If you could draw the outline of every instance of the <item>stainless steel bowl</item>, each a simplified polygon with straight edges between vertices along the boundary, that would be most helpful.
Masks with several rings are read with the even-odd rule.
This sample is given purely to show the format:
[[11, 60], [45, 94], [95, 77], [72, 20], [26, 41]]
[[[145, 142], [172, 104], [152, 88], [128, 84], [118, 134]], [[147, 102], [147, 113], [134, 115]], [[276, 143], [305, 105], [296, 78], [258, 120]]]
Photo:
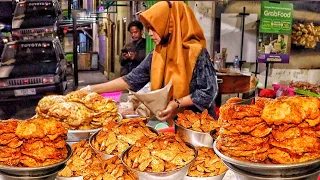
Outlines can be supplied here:
[[148, 117], [143, 117], [137, 114], [130, 114], [126, 115], [122, 115], [123, 117], [123, 119], [127, 119], [140, 118], [144, 120], [142, 121], [146, 124], [149, 122], [150, 118]]
[[222, 180], [224, 177], [226, 173], [227, 172], [220, 174], [216, 176], [208, 177], [195, 177], [185, 176], [183, 180]]
[[100, 128], [96, 129], [84, 130], [68, 130], [68, 135], [67, 133], [68, 137], [67, 142], [77, 142], [88, 139], [91, 135], [92, 134], [102, 129]]
[[177, 124], [175, 120], [174, 122], [175, 126], [175, 133], [178, 134], [183, 141], [188, 142], [197, 147], [202, 146], [211, 148], [213, 144], [214, 140], [211, 134], [209, 133], [205, 133], [196, 131], [189, 129], [187, 129]]
[[61, 177], [57, 176], [56, 179], [57, 180], [83, 180], [83, 176], [71, 177]]
[[230, 170], [234, 172], [235, 177], [240, 180], [317, 180], [319, 176], [320, 172], [320, 166], [317, 168], [313, 170], [302, 174], [287, 176], [281, 176], [263, 175], [258, 175], [249, 173], [245, 171], [239, 169], [230, 163], [224, 162], [224, 163]]
[[124, 160], [123, 162], [123, 157], [127, 154], [132, 147], [133, 146], [131, 146], [124, 151], [121, 155], [121, 157], [120, 157], [122, 162], [126, 167], [134, 172], [135, 172], [138, 177], [139, 180], [181, 180], [187, 175], [189, 167], [193, 163], [197, 156], [197, 152], [198, 153], [196, 149], [192, 144], [188, 143], [186, 143], [186, 145], [194, 150], [195, 154], [195, 158], [189, 163], [185, 166], [181, 168], [172, 171], [166, 172], [161, 172], [157, 173], [153, 172], [143, 172], [132, 168], [125, 164]]
[[320, 159], [303, 163], [291, 164], [268, 164], [254, 163], [246, 162], [234, 159], [223, 154], [218, 150], [216, 146], [216, 142], [215, 141], [213, 147], [215, 152], [224, 162], [229, 163], [235, 167], [241, 170], [249, 173], [254, 174], [269, 176], [288, 176], [306, 173], [310, 171], [315, 170], [320, 167]]
[[64, 166], [61, 166], [61, 169], [58, 171], [51, 174], [35, 177], [25, 176], [19, 176], [7, 175], [3, 173], [1, 175], [1, 171], [0, 174], [0, 179], [7, 180], [55, 180], [57, 176], [58, 172], [64, 168]]
[[1, 173], [3, 174], [9, 177], [9, 176], [16, 177], [24, 177], [24, 180], [26, 177], [35, 178], [46, 176], [48, 177], [50, 175], [54, 176], [54, 174], [56, 174], [64, 168], [66, 163], [70, 158], [72, 155], [72, 151], [71, 147], [67, 144], [66, 144], [68, 152], [67, 158], [64, 160], [58, 163], [51, 165], [39, 167], [22, 167], [4, 166], [0, 165], [0, 175]]
[[[89, 144], [92, 149], [104, 160], [107, 160], [115, 156], [118, 156], [116, 155], [107, 154], [105, 153], [100, 151], [93, 147], [92, 142], [92, 141], [94, 138], [100, 131], [100, 130], [96, 132], [90, 136], [89, 140]], [[159, 133], [153, 128], [148, 126], [149, 129], [156, 134], [159, 135]], [[120, 156], [120, 155], [121, 154], [117, 155]]]

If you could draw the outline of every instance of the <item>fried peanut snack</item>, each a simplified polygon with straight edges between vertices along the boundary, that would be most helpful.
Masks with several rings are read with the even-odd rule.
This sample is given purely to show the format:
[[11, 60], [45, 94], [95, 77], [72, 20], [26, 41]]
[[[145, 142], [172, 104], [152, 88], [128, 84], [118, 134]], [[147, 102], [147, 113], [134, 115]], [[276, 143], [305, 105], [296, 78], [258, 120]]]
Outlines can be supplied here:
[[212, 148], [203, 147], [199, 147], [197, 148], [198, 152], [198, 156], [192, 164], [189, 169], [188, 176], [193, 177], [209, 177], [216, 176], [223, 173], [227, 171], [227, 167], [223, 164], [222, 160], [215, 154]]
[[178, 116], [176, 123], [180, 126], [181, 126], [185, 128], [200, 132], [210, 133], [211, 130], [215, 130], [219, 131], [219, 126], [216, 120], [215, 120], [208, 114], [208, 110], [204, 110], [201, 114], [199, 113], [195, 113], [189, 110], [186, 110], [182, 113], [180, 113], [176, 116]]
[[135, 119], [128, 119], [118, 123], [110, 122], [103, 127], [103, 128], [91, 142], [93, 147], [98, 150], [107, 154], [119, 155], [131, 145], [133, 145], [135, 142], [143, 137], [147, 137], [150, 138], [158, 135], [152, 132], [151, 132], [149, 128], [145, 125], [142, 119], [137, 118]]
[[66, 146], [67, 131], [59, 121], [39, 118], [33, 118], [35, 119], [23, 120], [12, 120], [0, 121], [0, 165], [16, 166], [23, 167], [37, 167], [49, 165], [54, 164], [60, 162], [66, 158], [68, 152]]
[[195, 159], [195, 154], [194, 150], [190, 148], [182, 141], [178, 135], [171, 133], [165, 133], [160, 136], [149, 138], [145, 137], [137, 141], [128, 152], [128, 153], [124, 155], [124, 162], [130, 167], [136, 169], [140, 171], [151, 172], [166, 172], [174, 170], [185, 166], [191, 162]]
[[111, 99], [107, 99], [100, 95], [96, 93], [91, 93], [82, 90], [78, 90], [70, 93], [65, 96], [61, 96], [55, 95], [47, 96], [40, 100], [36, 108], [37, 116], [41, 117], [52, 118], [61, 121], [66, 128], [72, 130], [79, 130], [96, 129], [102, 127], [106, 123], [110, 121], [118, 121], [119, 117], [117, 113], [117, 106]]
[[63, 170], [58, 173], [58, 176], [63, 177], [73, 177], [82, 176], [88, 166], [93, 163], [94, 160], [92, 159], [96, 158], [94, 152], [89, 145], [89, 143], [85, 140], [84, 140], [80, 142], [72, 145], [73, 153], [72, 157], [68, 160], [66, 166]]

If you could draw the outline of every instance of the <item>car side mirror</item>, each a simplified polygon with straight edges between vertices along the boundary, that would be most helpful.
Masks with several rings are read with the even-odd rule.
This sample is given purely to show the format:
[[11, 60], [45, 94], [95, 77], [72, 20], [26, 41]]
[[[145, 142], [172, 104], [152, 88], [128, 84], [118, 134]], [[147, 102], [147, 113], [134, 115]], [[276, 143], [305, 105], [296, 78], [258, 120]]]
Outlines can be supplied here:
[[59, 59], [61, 60], [65, 58], [63, 54], [59, 54]]

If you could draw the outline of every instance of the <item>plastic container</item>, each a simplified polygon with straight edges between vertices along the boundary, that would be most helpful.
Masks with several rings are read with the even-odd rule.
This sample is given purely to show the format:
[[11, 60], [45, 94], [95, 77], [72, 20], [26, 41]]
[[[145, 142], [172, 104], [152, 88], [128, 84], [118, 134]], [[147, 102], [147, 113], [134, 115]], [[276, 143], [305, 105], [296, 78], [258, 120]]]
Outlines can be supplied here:
[[101, 93], [102, 96], [106, 98], [110, 98], [115, 101], [118, 102], [120, 101], [120, 98], [122, 94], [122, 91], [116, 91], [118, 92], [103, 93]]

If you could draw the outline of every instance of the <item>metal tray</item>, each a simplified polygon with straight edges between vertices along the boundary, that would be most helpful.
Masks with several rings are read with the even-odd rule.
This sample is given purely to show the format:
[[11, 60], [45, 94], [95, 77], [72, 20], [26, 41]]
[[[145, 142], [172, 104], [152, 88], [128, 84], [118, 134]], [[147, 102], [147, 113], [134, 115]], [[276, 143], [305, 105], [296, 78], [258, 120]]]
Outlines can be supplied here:
[[220, 174], [216, 176], [208, 177], [191, 177], [187, 176], [183, 178], [185, 179], [182, 180], [222, 180], [224, 177], [226, 173], [227, 172]]
[[68, 152], [67, 158], [64, 160], [58, 163], [51, 165], [39, 167], [22, 167], [6, 166], [0, 165], [0, 172], [8, 176], [19, 177], [38, 177], [45, 176], [56, 173], [63, 169], [64, 168], [66, 163], [70, 158], [72, 155], [72, 150], [70, 146], [71, 145], [66, 144]]
[[216, 142], [214, 142], [213, 148], [215, 152], [224, 162], [229, 163], [233, 166], [239, 169], [248, 173], [259, 175], [272, 176], [279, 176], [277, 177], [289, 176], [306, 173], [316, 169], [320, 167], [320, 159], [303, 163], [289, 164], [270, 164], [254, 163], [246, 162], [234, 159], [223, 154], [218, 150], [216, 146]]
[[224, 163], [230, 170], [234, 172], [236, 178], [242, 180], [317, 180], [318, 177], [320, 173], [320, 167], [312, 171], [307, 172], [307, 173], [289, 176], [282, 176], [284, 177], [278, 176], [274, 176], [258, 175], [249, 173], [245, 171], [243, 171], [237, 168], [233, 165], [229, 163], [225, 162]]
[[197, 150], [196, 149], [192, 144], [188, 143], [186, 143], [186, 145], [194, 150], [195, 154], [195, 158], [189, 163], [185, 166], [181, 168], [172, 171], [166, 172], [157, 172], [159, 173], [151, 172], [144, 172], [134, 169], [130, 167], [124, 163], [123, 158], [129, 151], [132, 147], [133, 146], [131, 146], [124, 151], [121, 155], [121, 161], [128, 169], [133, 171], [134, 172], [135, 172], [138, 177], [139, 180], [181, 180], [187, 175], [189, 168], [196, 158], [198, 154]]
[[68, 137], [67, 142], [78, 142], [82, 140], [88, 139], [91, 135], [92, 134], [102, 129], [103, 128], [98, 128], [98, 129], [82, 130], [68, 130]]

